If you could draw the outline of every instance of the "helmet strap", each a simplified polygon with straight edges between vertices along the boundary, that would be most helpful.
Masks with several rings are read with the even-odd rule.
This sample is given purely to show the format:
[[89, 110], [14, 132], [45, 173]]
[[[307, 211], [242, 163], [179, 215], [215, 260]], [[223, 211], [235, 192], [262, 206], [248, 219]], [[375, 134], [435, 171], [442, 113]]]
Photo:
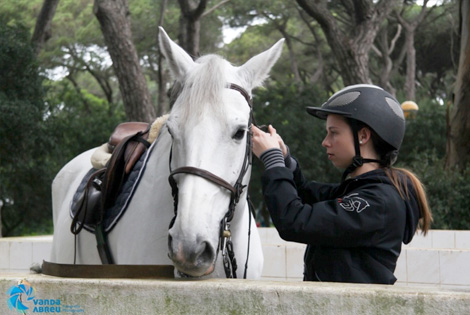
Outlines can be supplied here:
[[343, 173], [342, 178], [342, 182], [346, 180], [347, 176], [359, 167], [363, 166], [364, 163], [377, 163], [382, 164], [382, 161], [374, 159], [364, 159], [361, 155], [359, 141], [358, 136], [358, 132], [357, 121], [354, 119], [349, 119], [351, 128], [353, 135], [355, 151], [355, 155], [351, 164], [346, 169]]

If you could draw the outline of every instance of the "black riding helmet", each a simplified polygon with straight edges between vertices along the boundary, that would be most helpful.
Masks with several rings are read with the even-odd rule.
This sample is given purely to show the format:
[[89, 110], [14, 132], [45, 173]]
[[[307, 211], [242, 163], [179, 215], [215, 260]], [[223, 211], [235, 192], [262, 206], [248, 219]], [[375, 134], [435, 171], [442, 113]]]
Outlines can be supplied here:
[[[352, 164], [347, 168], [343, 174], [343, 181], [346, 176], [364, 163], [375, 162], [385, 165], [393, 163], [397, 156], [405, 133], [405, 119], [401, 107], [396, 98], [378, 86], [367, 84], [350, 85], [332, 95], [321, 107], [307, 107], [307, 112], [312, 115], [321, 119], [325, 120], [329, 114], [335, 114], [343, 116], [349, 119], [354, 138], [356, 155], [353, 159]], [[359, 142], [357, 134], [358, 130], [356, 121], [360, 121], [368, 126], [385, 142], [391, 147], [391, 156], [395, 156], [391, 161], [383, 161], [368, 159], [363, 159], [360, 154], [359, 146]]]

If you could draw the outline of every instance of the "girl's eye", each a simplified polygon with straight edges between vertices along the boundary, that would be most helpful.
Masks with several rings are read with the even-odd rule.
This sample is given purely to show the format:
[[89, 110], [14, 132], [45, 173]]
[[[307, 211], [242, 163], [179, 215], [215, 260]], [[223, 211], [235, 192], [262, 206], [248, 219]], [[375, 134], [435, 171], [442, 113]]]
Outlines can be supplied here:
[[231, 137], [235, 140], [239, 140], [243, 139], [245, 132], [245, 130], [244, 129], [240, 129]]

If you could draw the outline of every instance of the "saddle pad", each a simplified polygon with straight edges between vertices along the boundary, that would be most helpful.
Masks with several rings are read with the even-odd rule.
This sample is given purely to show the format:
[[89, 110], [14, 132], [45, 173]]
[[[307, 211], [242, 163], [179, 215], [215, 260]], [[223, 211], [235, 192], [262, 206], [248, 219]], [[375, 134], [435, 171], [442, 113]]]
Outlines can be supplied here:
[[[125, 212], [139, 183], [151, 152], [153, 148], [153, 144], [139, 159], [125, 181], [113, 206], [105, 210], [105, 214], [103, 224], [104, 232], [109, 233], [117, 223]], [[85, 189], [87, 181], [96, 169], [92, 168], [84, 177], [73, 197], [70, 208], [70, 214], [72, 218], [75, 216], [77, 207], [74, 206], [79, 200]], [[84, 224], [84, 228], [88, 231], [94, 233], [95, 231], [95, 225]]]

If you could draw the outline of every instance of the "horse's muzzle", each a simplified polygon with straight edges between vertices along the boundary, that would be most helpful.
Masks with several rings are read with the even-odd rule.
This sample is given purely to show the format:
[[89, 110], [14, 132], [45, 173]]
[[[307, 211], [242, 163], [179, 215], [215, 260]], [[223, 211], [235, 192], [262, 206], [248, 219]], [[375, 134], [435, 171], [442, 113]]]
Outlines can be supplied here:
[[170, 233], [168, 238], [169, 252], [169, 256], [177, 269], [181, 272], [190, 276], [197, 277], [203, 276], [211, 273], [214, 269], [215, 257], [216, 253], [212, 245], [208, 241], [200, 240], [193, 242], [183, 242], [174, 240]]

